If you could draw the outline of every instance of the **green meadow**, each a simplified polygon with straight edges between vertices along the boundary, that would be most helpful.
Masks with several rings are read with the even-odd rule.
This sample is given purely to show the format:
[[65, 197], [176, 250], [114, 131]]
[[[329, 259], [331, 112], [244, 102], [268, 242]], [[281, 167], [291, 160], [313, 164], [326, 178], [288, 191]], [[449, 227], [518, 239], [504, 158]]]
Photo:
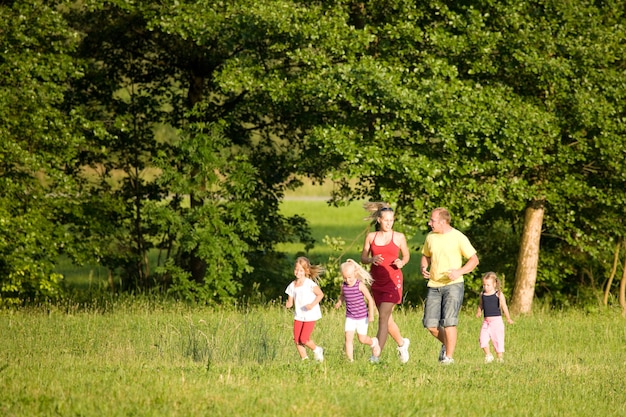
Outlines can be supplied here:
[[626, 325], [617, 309], [589, 315], [576, 311], [562, 312], [540, 311], [529, 317], [518, 317], [513, 325], [507, 326], [507, 345], [504, 364], [485, 364], [477, 340], [481, 321], [468, 310], [462, 314], [459, 330], [459, 344], [454, 365], [444, 366], [437, 363], [439, 344], [421, 327], [421, 309], [400, 309], [394, 314], [404, 336], [411, 339], [409, 363], [400, 365], [392, 342], [385, 347], [380, 364], [369, 364], [369, 349], [355, 343], [355, 363], [346, 362], [342, 353], [344, 311], [325, 306], [312, 338], [325, 349], [325, 362], [301, 361], [291, 340], [292, 314], [278, 303], [262, 307], [224, 307], [217, 309], [194, 309], [187, 306], [145, 300], [115, 299], [97, 308], [38, 308], [0, 312], [0, 382], [0, 415], [7, 416], [470, 416], [624, 416], [626, 412]]
[[[355, 340], [355, 363], [346, 362], [343, 353], [345, 310], [332, 308], [332, 299], [323, 302], [323, 318], [317, 323], [312, 339], [325, 348], [325, 362], [300, 361], [292, 341], [292, 313], [277, 301], [263, 306], [232, 305], [215, 308], [201, 308], [145, 297], [107, 296], [92, 304], [65, 304], [0, 311], [0, 416], [295, 416], [626, 416], [626, 321], [618, 308], [600, 309], [593, 312], [579, 310], [553, 311], [536, 302], [534, 315], [514, 318], [516, 323], [507, 326], [505, 363], [484, 364], [477, 340], [482, 320], [475, 317], [470, 293], [460, 319], [456, 364], [444, 367], [437, 362], [439, 346], [421, 325], [422, 303], [406, 304], [393, 313], [404, 335], [411, 340], [409, 363], [400, 365], [393, 341], [386, 344], [380, 364], [369, 364], [370, 351]], [[317, 245], [308, 255], [321, 263], [339, 252], [321, 242], [326, 235], [344, 240], [339, 255], [358, 259], [366, 224], [360, 203], [341, 208], [331, 208], [317, 198], [304, 201], [287, 201], [283, 207], [286, 214], [299, 214], [310, 220]], [[83, 280], [90, 286], [101, 286], [105, 275], [88, 269], [72, 271], [74, 283]], [[418, 254], [404, 271], [409, 285], [419, 286], [417, 271]], [[283, 248], [293, 254], [304, 249], [296, 245]], [[411, 239], [410, 247], [419, 244], [419, 237]]]

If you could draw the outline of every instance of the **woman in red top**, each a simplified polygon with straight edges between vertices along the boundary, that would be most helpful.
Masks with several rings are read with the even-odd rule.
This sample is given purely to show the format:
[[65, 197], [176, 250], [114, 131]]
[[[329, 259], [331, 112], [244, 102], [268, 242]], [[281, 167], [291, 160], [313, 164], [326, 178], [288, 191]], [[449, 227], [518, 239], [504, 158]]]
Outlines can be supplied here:
[[[401, 362], [406, 363], [409, 359], [408, 349], [410, 342], [408, 338], [403, 338], [397, 325], [393, 319], [392, 314], [394, 307], [402, 302], [403, 288], [403, 282], [402, 267], [408, 263], [410, 256], [405, 236], [401, 233], [393, 231], [394, 213], [390, 206], [384, 203], [368, 203], [365, 208], [373, 212], [372, 218], [376, 218], [376, 231], [370, 233], [366, 236], [361, 257], [362, 263], [372, 265], [370, 271], [374, 281], [370, 288], [379, 312], [379, 320], [377, 337], [382, 351], [389, 334], [397, 342]], [[380, 357], [372, 356], [371, 361], [377, 363]]]

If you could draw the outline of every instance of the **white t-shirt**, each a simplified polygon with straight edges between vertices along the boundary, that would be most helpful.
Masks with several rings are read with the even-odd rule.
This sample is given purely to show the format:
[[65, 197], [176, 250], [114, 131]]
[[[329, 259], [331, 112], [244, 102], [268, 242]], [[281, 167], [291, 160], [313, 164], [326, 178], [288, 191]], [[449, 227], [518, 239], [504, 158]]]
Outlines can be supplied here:
[[285, 291], [286, 295], [293, 297], [294, 301], [294, 319], [303, 322], [318, 321], [322, 316], [319, 304], [315, 305], [311, 310], [306, 310], [305, 306], [309, 304], [315, 300], [316, 296], [312, 289], [318, 286], [313, 280], [306, 278], [302, 286], [295, 287], [295, 281], [292, 281]]

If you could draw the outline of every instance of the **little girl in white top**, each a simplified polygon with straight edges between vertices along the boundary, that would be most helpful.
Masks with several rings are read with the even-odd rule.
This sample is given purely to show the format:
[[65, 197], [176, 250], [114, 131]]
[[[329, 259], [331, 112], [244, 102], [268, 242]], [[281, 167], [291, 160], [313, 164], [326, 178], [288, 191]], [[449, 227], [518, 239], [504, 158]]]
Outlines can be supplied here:
[[295, 263], [294, 272], [296, 279], [290, 283], [285, 292], [288, 296], [285, 307], [290, 308], [295, 305], [294, 312], [294, 322], [293, 335], [297, 350], [302, 360], [308, 359], [306, 348], [307, 347], [313, 351], [314, 359], [320, 362], [324, 361], [323, 348], [315, 344], [310, 338], [316, 322], [322, 317], [321, 310], [319, 304], [324, 295], [316, 281], [323, 269], [320, 265], [312, 266], [306, 257], [298, 257]]

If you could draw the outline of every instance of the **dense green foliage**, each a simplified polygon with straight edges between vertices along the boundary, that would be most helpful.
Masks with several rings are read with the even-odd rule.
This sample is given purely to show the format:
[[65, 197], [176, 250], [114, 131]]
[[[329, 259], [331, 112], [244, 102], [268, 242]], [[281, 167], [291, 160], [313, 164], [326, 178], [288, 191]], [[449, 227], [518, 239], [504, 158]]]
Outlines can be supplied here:
[[27, 300], [37, 301], [58, 297], [60, 276], [53, 272], [58, 255], [64, 251], [73, 238], [64, 229], [64, 214], [72, 204], [77, 179], [71, 169], [75, 159], [75, 151], [80, 144], [80, 136], [75, 135], [80, 119], [74, 110], [66, 107], [64, 98], [68, 83], [82, 75], [80, 66], [73, 56], [78, 44], [77, 34], [69, 29], [63, 15], [55, 9], [53, 2], [15, 2], [0, 3], [0, 116], [0, 136], [2, 143], [0, 154], [0, 305], [15, 305]]
[[626, 200], [624, 48], [623, 8], [620, 2], [498, 1], [326, 1], [248, 0], [152, 1], [100, 0], [41, 2], [13, 1], [1, 3], [0, 113], [3, 148], [0, 152], [0, 276], [2, 305], [61, 295], [60, 278], [52, 270], [61, 253], [77, 263], [96, 263], [110, 270], [112, 289], [143, 291], [154, 288], [167, 290], [172, 296], [209, 303], [254, 296], [273, 298], [280, 294], [292, 263], [276, 246], [285, 242], [313, 243], [306, 221], [298, 216], [283, 216], [278, 208], [286, 191], [296, 189], [304, 176], [318, 181], [330, 176], [337, 184], [333, 198], [337, 205], [353, 199], [383, 199], [398, 207], [398, 219], [408, 228], [424, 232], [428, 210], [447, 205], [478, 246], [483, 267], [513, 277], [525, 209], [530, 203], [546, 206], [538, 284], [562, 304], [581, 295], [580, 287], [605, 278], [615, 243], [624, 237], [623, 213]]
[[328, 97], [348, 107], [345, 118], [319, 127], [313, 137], [320, 145], [326, 158], [333, 160], [337, 179], [347, 173], [362, 180], [354, 190], [347, 186], [343, 197], [358, 195], [392, 201], [401, 208], [404, 221], [425, 229], [426, 212], [436, 206], [447, 205], [478, 245], [483, 270], [496, 270], [512, 278], [524, 220], [523, 211], [530, 204], [546, 206], [538, 280], [540, 287], [565, 300], [589, 282], [586, 271], [606, 278], [615, 242], [623, 238], [626, 169], [623, 163], [623, 150], [626, 143], [624, 64], [625, 31], [623, 10], [619, 2], [525, 2], [429, 2], [425, 4], [396, 0], [393, 7], [378, 11], [371, 1], [360, 11], [366, 27], [376, 36], [358, 70], [370, 70], [376, 77], [367, 78], [373, 82], [354, 82], [351, 96]]

